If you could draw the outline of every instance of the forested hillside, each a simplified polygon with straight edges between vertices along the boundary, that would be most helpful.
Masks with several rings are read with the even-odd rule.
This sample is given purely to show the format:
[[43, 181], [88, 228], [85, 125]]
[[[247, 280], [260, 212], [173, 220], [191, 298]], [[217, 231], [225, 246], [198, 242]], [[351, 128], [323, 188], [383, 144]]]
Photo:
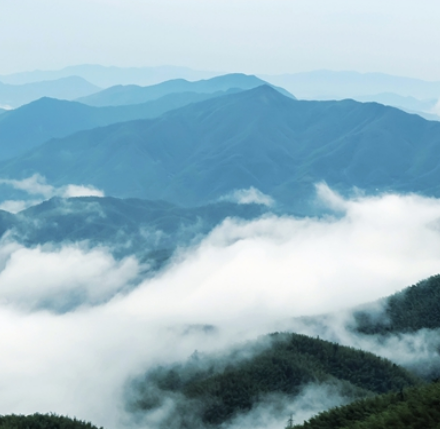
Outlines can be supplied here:
[[440, 381], [432, 384], [409, 389], [403, 389], [397, 392], [356, 401], [351, 404], [324, 412], [302, 424], [293, 426], [292, 429], [387, 429], [391, 428], [402, 429], [436, 429], [440, 427]]
[[41, 414], [37, 413], [32, 415], [6, 415], [0, 416], [0, 428], [3, 429], [99, 429], [91, 423], [78, 420], [75, 418], [71, 418], [54, 414]]
[[220, 424], [227, 421], [239, 413], [248, 412], [268, 394], [275, 393], [286, 395], [292, 399], [309, 383], [340, 383], [347, 397], [353, 399], [373, 394], [400, 390], [409, 386], [417, 385], [421, 382], [405, 370], [386, 360], [369, 353], [301, 335], [276, 333], [268, 336], [266, 347], [242, 348], [228, 356], [214, 358], [195, 355], [187, 363], [170, 367], [161, 367], [147, 373], [144, 380], [138, 380], [132, 385], [137, 399], [129, 405], [131, 409], [148, 413], [160, 407], [169, 395], [183, 394], [184, 402], [179, 406], [183, 410], [190, 408], [203, 424]]
[[440, 275], [436, 275], [420, 282], [397, 293], [385, 299], [383, 313], [380, 317], [371, 314], [368, 310], [354, 312], [354, 316], [357, 324], [356, 330], [365, 334], [381, 334], [413, 332], [423, 328], [432, 329], [440, 328]]

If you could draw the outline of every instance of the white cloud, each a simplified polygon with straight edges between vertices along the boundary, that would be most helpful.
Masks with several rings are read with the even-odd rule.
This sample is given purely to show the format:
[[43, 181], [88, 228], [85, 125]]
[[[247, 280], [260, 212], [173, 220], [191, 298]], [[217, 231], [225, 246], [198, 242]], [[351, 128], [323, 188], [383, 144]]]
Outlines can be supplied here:
[[350, 402], [342, 386], [335, 381], [334, 383], [311, 383], [304, 387], [300, 393], [294, 399], [278, 394], [267, 395], [249, 414], [241, 414], [234, 418], [231, 423], [231, 429], [279, 429], [285, 427], [289, 416], [292, 416], [293, 424], [301, 424], [318, 413], [333, 407], [344, 405]]
[[13, 305], [23, 309], [37, 308], [43, 303], [50, 303], [55, 308], [67, 305], [73, 300], [78, 299], [89, 304], [96, 304], [109, 298], [125, 288], [138, 275], [139, 267], [136, 258], [130, 257], [118, 262], [104, 249], [82, 249], [78, 246], [66, 246], [58, 250], [39, 246], [31, 249], [21, 247], [12, 247], [12, 251], [8, 254], [3, 253], [4, 266], [0, 274], [0, 299], [4, 305]]
[[30, 195], [39, 195], [45, 198], [50, 198], [56, 194], [55, 189], [53, 186], [47, 184], [45, 178], [38, 174], [34, 174], [34, 175], [27, 178], [21, 180], [9, 179], [0, 179], [0, 184], [8, 185], [15, 189], [24, 191]]
[[222, 201], [227, 201], [234, 202], [240, 204], [258, 204], [262, 205], [271, 206], [274, 204], [274, 200], [269, 196], [263, 193], [254, 187], [250, 187], [249, 189], [236, 190], [225, 196], [219, 199]]
[[0, 183], [25, 192], [29, 195], [40, 197], [40, 199], [20, 200], [11, 200], [3, 201], [0, 205], [0, 209], [15, 213], [31, 206], [42, 202], [43, 200], [55, 197], [69, 198], [74, 197], [85, 197], [89, 196], [100, 197], [104, 197], [104, 192], [91, 186], [69, 184], [69, 185], [59, 187], [55, 187], [47, 183], [45, 178], [37, 173], [27, 178], [21, 180], [11, 179], [0, 179]]
[[67, 185], [59, 191], [61, 196], [66, 198], [77, 197], [83, 197], [90, 196], [99, 197], [103, 197], [104, 195], [103, 191], [90, 186]]
[[[93, 299], [106, 291], [116, 291], [136, 270], [135, 265], [126, 265], [100, 254], [99, 250], [83, 251], [68, 247], [58, 251], [39, 248], [30, 250], [10, 243], [0, 251], [0, 293], [10, 300], [10, 305], [0, 303], [0, 341], [2, 345], [2, 364], [0, 368], [0, 413], [56, 412], [91, 420], [110, 429], [123, 425], [122, 395], [127, 379], [158, 363], [164, 364], [188, 357], [196, 348], [201, 352], [217, 350], [274, 330], [292, 317], [338, 310], [387, 295], [440, 271], [440, 200], [423, 198], [415, 195], [400, 196], [389, 195], [342, 200], [336, 195], [330, 195], [342, 208], [336, 217], [316, 218], [268, 217], [250, 222], [227, 220], [194, 248], [183, 250], [169, 269], [142, 283], [128, 294], [118, 294], [109, 302], [93, 307], [84, 307], [64, 315], [56, 315], [45, 311], [25, 312], [13, 306], [59, 289], [69, 291], [82, 287]], [[217, 325], [216, 331], [190, 330], [183, 335], [181, 327], [201, 324]]]
[[37, 204], [41, 202], [41, 200], [29, 200], [25, 201], [21, 200], [7, 200], [0, 203], [0, 210], [9, 211], [7, 212], [14, 213], [14, 214], [19, 212], [29, 207]]

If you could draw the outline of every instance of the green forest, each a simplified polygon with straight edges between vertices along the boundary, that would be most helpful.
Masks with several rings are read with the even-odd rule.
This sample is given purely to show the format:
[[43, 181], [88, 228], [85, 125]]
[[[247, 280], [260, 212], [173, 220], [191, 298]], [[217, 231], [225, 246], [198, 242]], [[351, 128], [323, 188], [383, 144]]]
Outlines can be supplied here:
[[417, 429], [435, 429], [440, 427], [440, 381], [431, 384], [409, 389], [403, 389], [399, 391], [356, 401], [343, 407], [338, 407], [320, 414], [301, 425], [294, 425], [293, 429]]
[[355, 313], [355, 317], [357, 324], [357, 331], [366, 334], [380, 334], [414, 332], [423, 328], [432, 329], [440, 328], [440, 275], [436, 275], [424, 280], [393, 295], [386, 299], [385, 304], [385, 313], [383, 318], [377, 320], [367, 311], [359, 311]]
[[[184, 364], [168, 368], [160, 367], [146, 375], [145, 380], [136, 384], [137, 400], [129, 406], [135, 409], [147, 411], [154, 409], [161, 405], [160, 397], [166, 396], [166, 393], [180, 393], [186, 398], [188, 407], [200, 414], [201, 421], [206, 424], [220, 424], [227, 421], [238, 413], [249, 411], [267, 393], [282, 393], [288, 395], [293, 399], [307, 383], [341, 382], [344, 387], [345, 394], [353, 399], [391, 391], [398, 391], [407, 387], [418, 385], [421, 381], [402, 368], [384, 359], [370, 353], [318, 339], [296, 334], [275, 333], [269, 336], [267, 347], [254, 353], [248, 353], [252, 356], [238, 360], [233, 355], [217, 359], [197, 356]], [[151, 395], [153, 385], [157, 394]]]
[[54, 414], [41, 414], [37, 413], [30, 415], [8, 415], [0, 416], [0, 428], [3, 429], [99, 429], [90, 423], [79, 420], [75, 418], [71, 418]]

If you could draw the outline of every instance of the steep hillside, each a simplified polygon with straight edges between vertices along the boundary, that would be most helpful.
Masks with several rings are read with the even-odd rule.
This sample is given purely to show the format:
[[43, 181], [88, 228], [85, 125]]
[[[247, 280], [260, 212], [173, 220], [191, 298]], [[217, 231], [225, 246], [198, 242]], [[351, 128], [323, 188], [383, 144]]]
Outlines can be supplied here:
[[[266, 344], [247, 345], [228, 356], [212, 358], [195, 355], [187, 363], [166, 368], [160, 367], [148, 373], [143, 380], [138, 380], [132, 385], [137, 397], [130, 406], [133, 411], [154, 412], [170, 397], [182, 397], [179, 409], [182, 416], [188, 415], [186, 408], [191, 408], [193, 424], [199, 420], [204, 425], [219, 425], [242, 413], [248, 412], [268, 395], [276, 393], [286, 395], [291, 402], [300, 392], [302, 388], [311, 383], [339, 383], [348, 398], [358, 398], [371, 394], [399, 390], [409, 386], [417, 385], [419, 381], [404, 370], [390, 362], [368, 353], [321, 340], [295, 334], [272, 334], [266, 339]], [[180, 416], [172, 415], [158, 427], [166, 427], [170, 421], [179, 421]], [[176, 427], [184, 427], [187, 422], [183, 419]]]
[[436, 275], [389, 297], [383, 300], [383, 310], [379, 315], [376, 310], [374, 313], [368, 311], [368, 307], [364, 310], [355, 312], [356, 331], [366, 334], [384, 334], [414, 332], [423, 329], [440, 329], [440, 275]]
[[436, 382], [429, 385], [403, 390], [397, 393], [392, 393], [362, 400], [324, 412], [302, 424], [292, 426], [291, 429], [341, 429], [345, 428], [368, 429], [386, 429], [391, 428], [414, 429], [438, 429], [440, 420], [440, 383]]

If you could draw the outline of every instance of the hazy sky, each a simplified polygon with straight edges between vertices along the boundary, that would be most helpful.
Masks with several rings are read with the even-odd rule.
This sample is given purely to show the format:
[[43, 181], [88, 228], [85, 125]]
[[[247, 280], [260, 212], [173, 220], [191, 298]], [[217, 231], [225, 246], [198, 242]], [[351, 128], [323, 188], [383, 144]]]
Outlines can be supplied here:
[[199, 69], [219, 71], [238, 71], [250, 73], [282, 73], [326, 68], [336, 70], [376, 71], [440, 81], [440, 2], [436, 0], [372, 0], [368, 1], [338, 0], [6, 0], [0, 0], [0, 74], [37, 69], [55, 69], [70, 65], [85, 63], [126, 66], [181, 65]]

